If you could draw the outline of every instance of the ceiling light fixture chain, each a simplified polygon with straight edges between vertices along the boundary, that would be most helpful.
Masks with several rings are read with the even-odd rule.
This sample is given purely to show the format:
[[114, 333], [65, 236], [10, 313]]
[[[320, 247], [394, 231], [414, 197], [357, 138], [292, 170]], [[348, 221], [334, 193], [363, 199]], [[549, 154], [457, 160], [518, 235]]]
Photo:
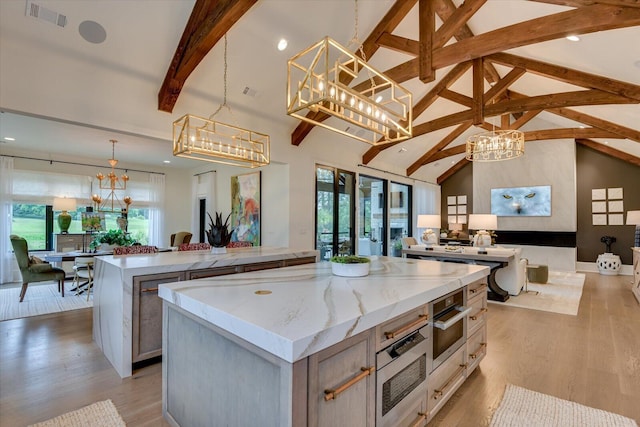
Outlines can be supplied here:
[[223, 91], [223, 103], [219, 105], [217, 109], [214, 113], [209, 116], [210, 121], [221, 111], [223, 107], [226, 107], [231, 116], [233, 121], [236, 122], [235, 117], [231, 108], [227, 102], [228, 86], [228, 82], [227, 78], [228, 74], [227, 46], [227, 35], [225, 32], [224, 39], [223, 74], [224, 93]]

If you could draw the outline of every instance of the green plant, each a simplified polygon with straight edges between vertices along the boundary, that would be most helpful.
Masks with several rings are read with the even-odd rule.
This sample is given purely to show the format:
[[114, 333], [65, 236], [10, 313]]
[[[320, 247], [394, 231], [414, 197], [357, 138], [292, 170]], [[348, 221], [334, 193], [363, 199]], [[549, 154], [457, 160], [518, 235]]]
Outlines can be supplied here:
[[369, 263], [370, 259], [365, 257], [361, 257], [356, 255], [347, 255], [345, 256], [335, 256], [331, 257], [330, 261], [332, 262], [344, 264], [348, 264]]
[[90, 249], [94, 250], [102, 244], [107, 244], [121, 246], [130, 246], [138, 242], [133, 238], [119, 229], [112, 229], [105, 232], [101, 232], [95, 236], [90, 244]]
[[210, 220], [210, 229], [205, 231], [209, 244], [214, 247], [225, 247], [229, 244], [233, 230], [229, 230], [229, 226], [228, 224], [231, 213], [230, 212], [223, 224], [222, 220], [222, 213], [215, 212], [215, 217], [216, 215], [215, 224], [213, 219], [209, 213], [208, 214]]
[[392, 246], [393, 249], [400, 250], [402, 249], [402, 241], [399, 239], [397, 239], [393, 241]]

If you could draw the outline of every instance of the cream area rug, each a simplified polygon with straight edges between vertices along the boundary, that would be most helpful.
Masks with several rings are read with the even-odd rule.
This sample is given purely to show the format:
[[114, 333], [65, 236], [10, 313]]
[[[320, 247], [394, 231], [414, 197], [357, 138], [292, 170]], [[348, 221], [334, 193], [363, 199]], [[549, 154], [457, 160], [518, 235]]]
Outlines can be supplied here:
[[106, 400], [91, 404], [75, 411], [69, 412], [49, 420], [29, 426], [30, 427], [123, 427], [127, 427], [111, 400]]
[[0, 288], [0, 321], [53, 313], [92, 307], [93, 305], [93, 294], [87, 302], [86, 294], [75, 295], [75, 292], [71, 292], [71, 282], [65, 283], [65, 297], [63, 298], [57, 289], [57, 283], [53, 282], [51, 284], [29, 285], [23, 302], [19, 302], [20, 287], [11, 287], [4, 289]]
[[585, 274], [581, 273], [550, 271], [547, 285], [529, 282], [527, 287], [529, 292], [522, 291], [518, 296], [510, 295], [509, 299], [505, 302], [488, 301], [493, 303], [516, 307], [538, 310], [570, 315], [577, 315], [584, 284], [585, 280]]
[[638, 427], [635, 421], [620, 415], [582, 405], [577, 403], [561, 399], [508, 384], [502, 400], [492, 419], [490, 427], [586, 427], [590, 426], [605, 427]]

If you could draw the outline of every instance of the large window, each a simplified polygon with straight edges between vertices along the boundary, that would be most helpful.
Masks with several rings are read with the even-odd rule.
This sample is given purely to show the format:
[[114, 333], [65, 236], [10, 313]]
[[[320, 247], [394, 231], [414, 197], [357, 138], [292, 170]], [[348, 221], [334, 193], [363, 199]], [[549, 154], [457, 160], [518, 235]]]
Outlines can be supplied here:
[[354, 198], [355, 182], [355, 173], [323, 166], [317, 166], [316, 171], [316, 248], [320, 251], [322, 260], [328, 260], [333, 254], [353, 254], [355, 242], [353, 233], [355, 222], [355, 202]]

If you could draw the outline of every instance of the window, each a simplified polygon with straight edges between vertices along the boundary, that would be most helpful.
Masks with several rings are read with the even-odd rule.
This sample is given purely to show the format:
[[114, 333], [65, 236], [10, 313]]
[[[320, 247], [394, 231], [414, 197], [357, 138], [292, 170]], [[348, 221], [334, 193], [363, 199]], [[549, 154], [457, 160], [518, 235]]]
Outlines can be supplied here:
[[51, 218], [51, 208], [43, 204], [25, 203], [14, 203], [12, 213], [11, 234], [16, 234], [26, 239], [30, 250], [46, 250], [51, 248], [47, 241], [47, 213]]
[[316, 166], [316, 247], [320, 252], [322, 260], [329, 260], [332, 255], [337, 254], [347, 255], [354, 254], [355, 241], [353, 234], [355, 226], [355, 202], [354, 198], [355, 186], [355, 173], [323, 166]]

